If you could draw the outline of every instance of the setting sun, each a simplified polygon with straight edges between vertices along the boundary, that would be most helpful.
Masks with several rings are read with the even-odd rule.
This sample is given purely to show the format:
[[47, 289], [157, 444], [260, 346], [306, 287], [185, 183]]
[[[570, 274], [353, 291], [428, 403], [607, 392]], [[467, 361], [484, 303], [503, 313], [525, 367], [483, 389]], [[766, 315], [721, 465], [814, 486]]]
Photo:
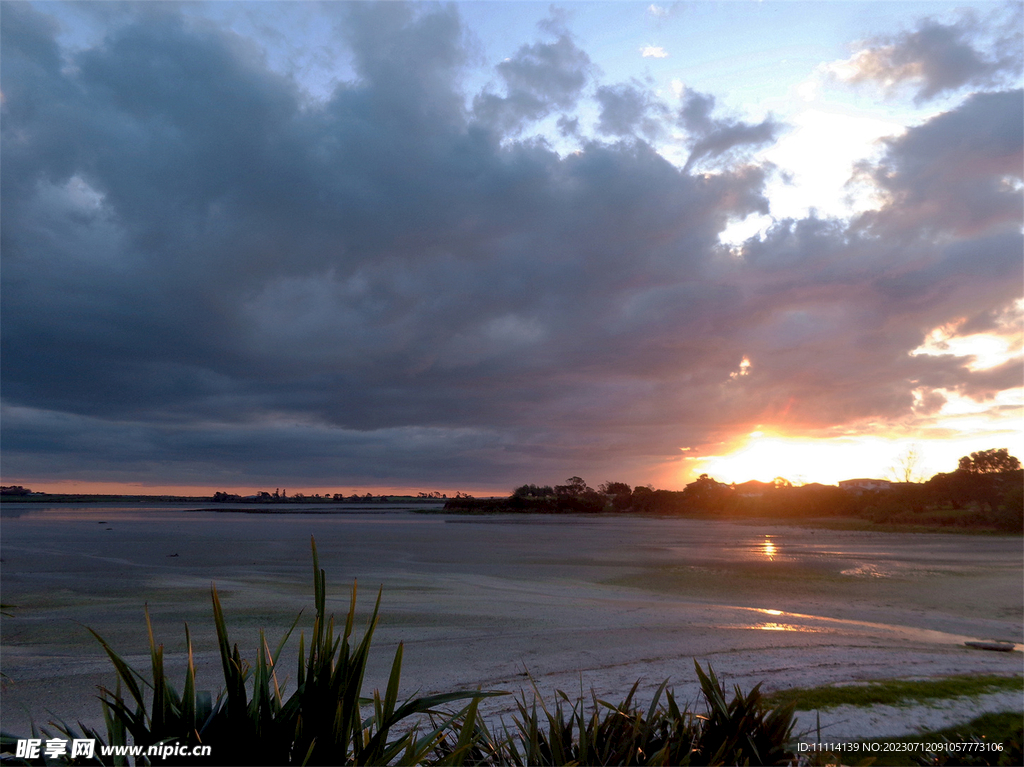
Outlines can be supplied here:
[[780, 476], [795, 484], [818, 483], [833, 484], [846, 479], [864, 477], [903, 480], [901, 464], [912, 450], [916, 456], [910, 468], [913, 481], [920, 481], [937, 473], [955, 470], [959, 457], [975, 451], [1005, 444], [1017, 449], [1021, 434], [1006, 422], [996, 429], [984, 416], [973, 421], [959, 435], [950, 428], [951, 417], [942, 418], [946, 438], [925, 440], [903, 436], [888, 438], [875, 435], [857, 435], [826, 438], [789, 437], [757, 431], [751, 432], [734, 450], [720, 454], [687, 459], [687, 474], [706, 473], [721, 482], [738, 483], [753, 479], [767, 483]]
[[769, 435], [756, 430], [749, 435], [742, 446], [727, 454], [695, 459], [702, 471], [723, 482], [741, 482], [753, 479], [767, 483], [777, 477], [783, 477], [794, 483], [817, 482], [832, 484], [849, 477], [870, 476], [877, 471], [877, 463], [869, 451], [863, 449], [865, 441], [881, 441], [870, 438], [858, 437], [827, 440], [795, 438]]

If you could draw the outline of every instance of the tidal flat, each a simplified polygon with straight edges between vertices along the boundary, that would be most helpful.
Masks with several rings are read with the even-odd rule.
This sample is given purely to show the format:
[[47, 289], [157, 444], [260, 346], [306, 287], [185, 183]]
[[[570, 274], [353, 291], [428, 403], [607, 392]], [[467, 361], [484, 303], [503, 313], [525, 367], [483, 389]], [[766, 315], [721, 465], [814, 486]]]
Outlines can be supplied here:
[[[405, 642], [402, 691], [406, 695], [462, 689], [553, 690], [621, 697], [639, 677], [645, 692], [669, 678], [680, 700], [697, 699], [693, 660], [712, 665], [724, 682], [748, 689], [760, 681], [769, 690], [893, 679], [926, 679], [962, 674], [1020, 675], [1021, 652], [992, 653], [963, 646], [967, 638], [1024, 642], [1024, 560], [1020, 537], [854, 532], [670, 518], [639, 517], [421, 514], [402, 508], [280, 509], [281, 513], [224, 513], [183, 506], [33, 506], [4, 503], [0, 549], [4, 615], [0, 628], [0, 670], [5, 674], [0, 728], [19, 734], [54, 717], [100, 724], [96, 685], [113, 685], [113, 668], [86, 626], [93, 628], [138, 669], [147, 669], [148, 653], [144, 609], [148, 607], [157, 641], [164, 644], [175, 677], [184, 665], [184, 621], [189, 624], [196, 653], [199, 687], [216, 691], [221, 683], [210, 602], [211, 583], [217, 586], [232, 637], [245, 656], [254, 656], [261, 627], [273, 647], [303, 608], [297, 632], [312, 625], [311, 535], [327, 575], [329, 609], [344, 615], [356, 579], [361, 612], [368, 615], [381, 588], [381, 619], [373, 646], [368, 686], [383, 686], [396, 644]], [[280, 676], [296, 677], [286, 650]]]

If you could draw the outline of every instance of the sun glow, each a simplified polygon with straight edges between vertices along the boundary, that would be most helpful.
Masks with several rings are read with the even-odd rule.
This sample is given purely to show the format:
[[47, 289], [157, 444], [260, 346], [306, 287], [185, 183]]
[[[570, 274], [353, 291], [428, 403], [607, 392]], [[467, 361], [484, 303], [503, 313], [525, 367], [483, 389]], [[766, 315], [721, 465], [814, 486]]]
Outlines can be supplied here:
[[777, 477], [784, 477], [794, 483], [819, 482], [831, 484], [850, 477], [870, 476], [877, 471], [875, 457], [863, 449], [864, 438], [854, 437], [828, 440], [779, 436], [759, 431], [750, 433], [739, 448], [727, 454], [696, 459], [701, 465], [701, 471], [706, 472], [717, 480], [727, 482], [742, 482], [753, 479], [768, 483]]
[[[753, 479], [768, 483], [780, 476], [795, 484], [811, 483], [836, 484], [841, 480], [856, 478], [903, 479], [902, 461], [912, 450], [915, 457], [912, 480], [922, 481], [937, 473], [954, 471], [959, 457], [978, 450], [1007, 446], [1013, 454], [1020, 454], [1022, 443], [1019, 423], [1021, 395], [1019, 389], [1001, 393], [994, 402], [980, 403], [949, 393], [949, 399], [928, 425], [909, 435], [905, 432], [884, 436], [880, 434], [855, 434], [823, 438], [785, 436], [771, 433], [763, 427], [750, 433], [731, 450], [717, 455], [686, 457], [687, 473], [694, 477], [704, 472], [720, 482], [739, 483]], [[994, 419], [988, 409], [995, 406], [1008, 412]]]
[[929, 334], [922, 345], [909, 353], [914, 356], [922, 355], [939, 356], [947, 355], [967, 358], [965, 366], [973, 372], [990, 369], [1020, 356], [1022, 343], [1020, 334], [1010, 334], [980, 333], [964, 335], [957, 335], [958, 326], [954, 324], [936, 328]]

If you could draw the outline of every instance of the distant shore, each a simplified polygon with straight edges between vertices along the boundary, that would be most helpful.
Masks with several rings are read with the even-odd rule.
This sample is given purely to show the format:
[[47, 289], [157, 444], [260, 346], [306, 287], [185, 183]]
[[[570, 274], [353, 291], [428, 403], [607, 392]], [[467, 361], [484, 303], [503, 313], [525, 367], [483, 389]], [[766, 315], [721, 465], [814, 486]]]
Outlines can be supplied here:
[[938, 475], [923, 483], [863, 479], [840, 482], [838, 486], [814, 483], [795, 486], [781, 479], [770, 484], [754, 481], [730, 486], [704, 475], [681, 491], [659, 490], [617, 482], [603, 483], [596, 491], [578, 477], [570, 478], [565, 485], [550, 486], [522, 485], [507, 498], [459, 498], [447, 500], [443, 508], [450, 513], [602, 514], [618, 513], [630, 516], [656, 516], [703, 520], [769, 519], [780, 523], [848, 530], [918, 532], [970, 532], [1024, 535], [1024, 471], [1017, 469], [985, 473], [964, 470]]
[[[579, 512], [548, 507], [529, 507], [510, 503], [508, 498], [445, 499], [390, 495], [335, 500], [322, 497], [292, 497], [273, 499], [236, 499], [216, 503], [210, 496], [80, 494], [33, 493], [29, 495], [6, 495], [0, 498], [0, 505], [20, 504], [69, 506], [111, 504], [126, 505], [179, 504], [196, 506], [183, 511], [235, 514], [284, 515], [293, 514], [372, 513], [374, 507], [381, 507], [381, 513], [405, 510], [427, 514], [445, 514], [474, 517], [508, 515], [555, 516]], [[855, 515], [801, 516], [769, 516], [754, 509], [725, 512], [697, 510], [677, 511], [657, 511], [607, 510], [587, 512], [587, 516], [635, 518], [678, 518], [699, 521], [722, 521], [753, 525], [772, 525], [853, 532], [994, 535], [1021, 535], [1021, 531], [984, 524], [985, 519], [975, 519], [969, 510], [947, 511], [937, 517], [925, 514], [897, 521], [879, 521]]]
[[[30, 493], [26, 495], [16, 495], [6, 494], [0, 495], [0, 503], [80, 504], [105, 503], [185, 503], [202, 504], [219, 503], [209, 496], [147, 495], [78, 494]], [[233, 497], [223, 503], [260, 505], [269, 504], [319, 505], [339, 505], [395, 503], [436, 505], [445, 502], [445, 498], [428, 498], [413, 496], [386, 495], [378, 496], [336, 499], [319, 496], [299, 496], [264, 499], [260, 498]], [[223, 509], [211, 508], [210, 511], [219, 511]]]

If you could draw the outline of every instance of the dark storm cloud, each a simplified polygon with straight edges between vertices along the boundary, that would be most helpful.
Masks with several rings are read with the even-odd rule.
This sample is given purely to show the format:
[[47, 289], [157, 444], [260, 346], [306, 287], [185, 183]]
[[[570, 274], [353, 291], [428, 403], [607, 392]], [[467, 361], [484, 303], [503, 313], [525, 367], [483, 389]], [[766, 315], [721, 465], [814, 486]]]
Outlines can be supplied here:
[[[505, 91], [467, 97], [458, 84], [466, 55], [465, 32], [454, 10], [388, 3], [331, 5], [355, 75], [322, 103], [310, 103], [291, 79], [271, 72], [253, 44], [161, 5], [120, 20], [100, 43], [75, 54], [58, 49], [55, 24], [26, 4], [3, 7], [2, 320], [5, 471], [12, 476], [226, 484], [484, 484], [642, 477], [645, 469], [767, 418], [813, 427], [910, 414], [914, 388], [951, 388], [984, 397], [1006, 379], [1004, 373], [972, 374], [959, 359], [908, 355], [936, 325], [1003, 307], [1020, 294], [1020, 189], [1004, 181], [1021, 137], [1010, 128], [1019, 94], [981, 94], [888, 143], [881, 163], [860, 172], [889, 196], [881, 211], [855, 221], [787, 220], [733, 254], [717, 238], [731, 220], [767, 210], [764, 168], [740, 161], [735, 151], [771, 142], [779, 126], [716, 117], [712, 96], [689, 93], [681, 115], [695, 161], [714, 163], [715, 173], [692, 174], [673, 166], [635, 134], [654, 135], [660, 107], [638, 85], [598, 86], [592, 95], [610, 142], [587, 137], [569, 110], [588, 95], [591, 62], [556, 20], [496, 70]], [[562, 156], [540, 139], [517, 138], [526, 122], [559, 112], [579, 151]]]
[[870, 217], [874, 225], [916, 232], [923, 226], [965, 234], [980, 232], [993, 228], [1012, 227], [1020, 219], [1020, 193], [1009, 180], [1021, 180], [1024, 167], [1024, 91], [1012, 91], [974, 94], [956, 109], [941, 115], [901, 137], [884, 140], [889, 150], [885, 159], [876, 166], [863, 168], [877, 187], [889, 196], [888, 205], [876, 216]]
[[504, 132], [515, 132], [525, 122], [540, 119], [556, 109], [570, 109], [575, 105], [588, 81], [592, 68], [589, 56], [579, 48], [557, 18], [541, 23], [542, 28], [557, 38], [552, 43], [523, 44], [515, 55], [499, 63], [495, 68], [505, 87], [505, 95], [501, 96], [491, 92], [484, 92], [474, 98], [474, 114], [477, 119]]
[[738, 147], [757, 147], [774, 141], [781, 126], [770, 117], [757, 124], [749, 124], [741, 121], [711, 117], [716, 102], [713, 96], [690, 90], [685, 94], [677, 121], [690, 133], [690, 153], [686, 169], [706, 158], [714, 159], [727, 154]]
[[652, 139], [660, 137], [665, 131], [664, 119], [668, 112], [668, 108], [651, 94], [648, 89], [637, 83], [625, 83], [614, 86], [598, 86], [595, 97], [601, 108], [597, 129], [600, 134], [616, 136], [630, 136], [640, 134]]
[[[894, 417], [910, 405], [912, 388], [952, 390], [981, 399], [1014, 385], [1010, 365], [971, 373], [962, 357], [908, 356], [932, 327], [1008, 307], [1022, 292], [1021, 185], [1022, 166], [1021, 91], [975, 95], [950, 112], [939, 115], [886, 144], [886, 154], [871, 171], [873, 180], [889, 195], [886, 204], [850, 223], [811, 219], [779, 223], [761, 240], [751, 240], [742, 248], [743, 280], [749, 288], [750, 346], [762, 350], [751, 371], [766, 379], [757, 394], [797, 423], [825, 422], [830, 412], [852, 419], [882, 415]], [[741, 384], [754, 387], [753, 375]]]
[[474, 481], [501, 481], [500, 468], [478, 478], [482, 456], [488, 456], [497, 467], [502, 467], [504, 447], [502, 435], [484, 430], [461, 430], [414, 427], [368, 431], [330, 429], [321, 426], [283, 422], [237, 425], [194, 423], [185, 428], [157, 423], [132, 423], [7, 407], [3, 413], [5, 438], [16, 442], [20, 448], [5, 460], [5, 471], [13, 475], [33, 472], [81, 481], [103, 480], [128, 483], [160, 476], [154, 472], [172, 469], [174, 482], [202, 484], [222, 482], [227, 486], [241, 484], [261, 488], [281, 477], [305, 485], [324, 485], [326, 489], [382, 482], [381, 463], [394, 461], [407, 464], [424, 475], [416, 478], [443, 486], [465, 484], [467, 475], [474, 475]]
[[[1019, 75], [1021, 71], [1021, 13], [1020, 4], [1007, 5], [1011, 17], [999, 25], [983, 22], [966, 13], [955, 23], [945, 24], [933, 19], [923, 20], [915, 30], [892, 37], [869, 41], [866, 48], [851, 61], [856, 71], [847, 79], [852, 82], [875, 81], [890, 89], [903, 84], [911, 84], [917, 91], [916, 98], [920, 103], [965, 86], [991, 86], [999, 83], [1004, 75]], [[982, 40], [993, 35], [997, 36], [994, 41]]]

